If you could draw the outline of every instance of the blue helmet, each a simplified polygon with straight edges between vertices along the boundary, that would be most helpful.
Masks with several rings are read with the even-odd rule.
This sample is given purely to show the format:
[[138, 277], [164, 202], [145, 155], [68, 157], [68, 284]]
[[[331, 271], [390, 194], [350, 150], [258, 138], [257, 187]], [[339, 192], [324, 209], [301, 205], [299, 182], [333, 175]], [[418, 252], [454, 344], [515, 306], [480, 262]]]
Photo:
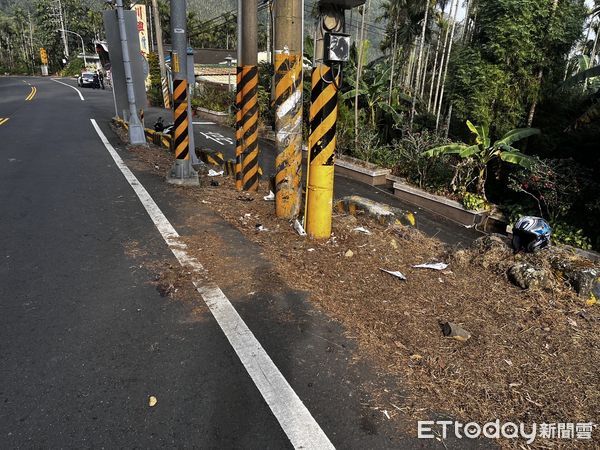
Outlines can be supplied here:
[[530, 216], [524, 216], [517, 221], [513, 228], [513, 247], [515, 251], [524, 250], [531, 253], [535, 252], [549, 245], [551, 237], [552, 230], [547, 221], [542, 218]]

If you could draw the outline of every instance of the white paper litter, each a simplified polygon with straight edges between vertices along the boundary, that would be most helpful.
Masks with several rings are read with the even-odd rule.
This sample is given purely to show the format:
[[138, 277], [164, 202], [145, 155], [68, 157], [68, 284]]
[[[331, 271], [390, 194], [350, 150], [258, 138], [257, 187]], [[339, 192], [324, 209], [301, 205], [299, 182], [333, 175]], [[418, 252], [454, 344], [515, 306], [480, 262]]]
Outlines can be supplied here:
[[220, 171], [218, 172], [212, 169], [209, 169], [208, 174], [209, 177], [222, 176], [224, 173], [224, 171]]
[[263, 197], [264, 200], [267, 201], [274, 201], [275, 199], [275, 194], [271, 191], [270, 191], [269, 195]]
[[353, 231], [356, 232], [362, 233], [368, 235], [372, 234], [371, 233], [369, 230], [363, 227], [356, 227], [358, 228], [354, 228]]
[[430, 269], [440, 271], [444, 270], [448, 268], [448, 264], [442, 263], [428, 263], [424, 264], [414, 265], [411, 267], [415, 268]]
[[268, 231], [268, 228], [267, 228], [262, 225], [260, 225], [256, 227], [256, 230], [259, 231]]
[[306, 251], [310, 252], [314, 252], [316, 250], [314, 248], [310, 248]]
[[294, 222], [293, 226], [296, 232], [301, 236], [307, 236], [307, 235], [303, 227], [297, 219]]
[[398, 271], [390, 271], [380, 268], [380, 270], [398, 278], [404, 281], [408, 280], [407, 279], [405, 276], [405, 275]]

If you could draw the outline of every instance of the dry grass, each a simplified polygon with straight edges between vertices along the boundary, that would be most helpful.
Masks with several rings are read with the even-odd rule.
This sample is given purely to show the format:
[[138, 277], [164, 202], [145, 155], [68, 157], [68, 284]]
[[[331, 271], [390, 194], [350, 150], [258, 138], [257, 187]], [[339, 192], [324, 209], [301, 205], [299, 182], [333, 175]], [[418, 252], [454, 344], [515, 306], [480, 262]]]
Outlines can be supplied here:
[[[312, 303], [343, 325], [348, 335], [358, 343], [358, 357], [373, 362], [383, 375], [392, 375], [408, 388], [403, 398], [386, 395], [398, 410], [414, 419], [426, 418], [432, 413], [444, 413], [459, 419], [485, 422], [497, 419], [530, 424], [536, 422], [595, 422], [600, 406], [598, 358], [600, 351], [600, 316], [598, 307], [586, 307], [585, 302], [560, 287], [560, 280], [555, 280], [555, 288], [549, 291], [523, 291], [507, 282], [505, 269], [521, 257], [499, 247], [453, 251], [437, 241], [406, 228], [386, 228], [362, 217], [334, 216], [332, 239], [326, 242], [315, 242], [297, 235], [289, 223], [275, 218], [273, 203], [263, 201], [264, 192], [248, 195], [237, 193], [229, 180], [218, 179], [222, 185], [189, 190], [173, 189], [176, 193], [203, 203], [239, 229], [248, 239], [260, 245], [265, 255], [277, 269], [276, 275], [293, 288], [310, 291]], [[203, 235], [201, 240], [191, 239], [208, 267], [219, 264], [219, 237]], [[162, 150], [133, 151], [150, 171], [165, 174], [170, 158]], [[473, 335], [466, 343], [443, 337], [439, 324], [446, 321], [459, 323]], [[443, 272], [413, 269], [412, 265], [433, 261], [450, 262], [450, 268]], [[409, 279], [403, 282], [378, 269], [400, 270]], [[538, 442], [533, 446], [558, 448], [560, 441]], [[600, 447], [600, 431], [596, 428], [591, 446]], [[358, 225], [370, 229], [371, 235], [364, 235], [353, 231]], [[256, 224], [264, 225], [269, 231], [256, 231]], [[191, 226], [203, 217], [197, 216], [190, 219]], [[381, 392], [372, 392], [374, 400], [381, 398]], [[251, 281], [250, 273], [238, 275]], [[351, 249], [354, 257], [343, 256]], [[516, 443], [502, 442], [507, 447]]]

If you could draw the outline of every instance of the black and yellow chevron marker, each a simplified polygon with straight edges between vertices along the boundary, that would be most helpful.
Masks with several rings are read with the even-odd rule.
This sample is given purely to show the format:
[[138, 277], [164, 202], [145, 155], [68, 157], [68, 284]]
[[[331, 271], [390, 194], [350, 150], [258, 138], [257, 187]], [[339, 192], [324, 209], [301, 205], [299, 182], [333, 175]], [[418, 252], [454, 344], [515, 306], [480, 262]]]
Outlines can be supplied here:
[[243, 89], [242, 78], [242, 66], [237, 66], [236, 93], [236, 98], [235, 102], [236, 110], [236, 146], [235, 169], [236, 189], [241, 191], [243, 187], [242, 182], [242, 164], [243, 142], [242, 102]]
[[230, 159], [226, 161], [225, 162], [225, 167], [224, 165], [225, 175], [228, 176], [235, 176], [235, 164], [236, 164], [234, 159]]
[[259, 180], [259, 172], [258, 155], [259, 151], [258, 142], [258, 68], [254, 65], [247, 65], [242, 67], [242, 83], [243, 87], [242, 92], [241, 107], [242, 117], [242, 145], [243, 149], [241, 161], [242, 167], [242, 186], [245, 191], [254, 191], [258, 190]]
[[146, 128], [145, 127], [144, 131], [146, 139], [149, 140], [155, 144], [157, 143], [155, 141], [156, 137], [156, 131]]
[[200, 159], [207, 164], [216, 166], [223, 167], [225, 163], [224, 155], [220, 152], [203, 149], [200, 152]]
[[188, 121], [187, 106], [187, 80], [174, 80], [173, 98], [174, 108], [174, 133], [173, 142], [176, 159], [182, 159], [186, 160], [190, 158], [189, 151]]
[[146, 138], [150, 141], [155, 145], [166, 148], [166, 149], [170, 149], [171, 145], [171, 136], [168, 134], [162, 133], [151, 129], [146, 128], [144, 129]]
[[276, 201], [276, 213], [279, 218], [295, 219], [300, 211], [301, 199], [300, 181], [301, 177], [302, 146], [302, 55], [279, 52], [275, 54], [275, 74], [274, 78], [275, 90], [274, 106], [275, 110], [275, 123], [277, 147], [275, 185]]
[[173, 144], [172, 136], [168, 134], [162, 133], [157, 133], [157, 135], [160, 135], [160, 145], [167, 149], [172, 151], [172, 142]]
[[305, 226], [308, 235], [315, 238], [329, 238], [331, 231], [331, 225], [333, 194], [334, 162], [334, 154], [336, 142], [337, 98], [339, 80], [334, 75], [331, 67], [320, 63], [313, 70], [310, 115], [309, 156], [309, 166], [307, 196], [307, 206]]

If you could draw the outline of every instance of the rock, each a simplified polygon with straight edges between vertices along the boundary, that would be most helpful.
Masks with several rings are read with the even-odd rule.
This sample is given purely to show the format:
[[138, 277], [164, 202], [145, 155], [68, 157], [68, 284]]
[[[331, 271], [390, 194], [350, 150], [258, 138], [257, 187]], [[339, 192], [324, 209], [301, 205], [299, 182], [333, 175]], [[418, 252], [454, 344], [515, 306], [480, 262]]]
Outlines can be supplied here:
[[355, 195], [345, 197], [338, 201], [335, 206], [336, 210], [341, 213], [347, 213], [351, 215], [362, 213], [374, 219], [383, 225], [388, 225], [399, 224], [412, 227], [416, 227], [416, 216], [411, 212], [397, 208], [362, 197]]
[[345, 254], [344, 256], [348, 258], [350, 258], [354, 256], [354, 254], [352, 250], [348, 250]]
[[587, 299], [600, 299], [600, 269], [582, 266], [580, 262], [574, 260], [554, 259], [551, 263], [555, 273], [567, 281], [573, 290], [577, 293], [579, 297]]
[[538, 288], [547, 288], [551, 287], [551, 280], [548, 271], [542, 269], [538, 269], [530, 264], [523, 262], [513, 265], [508, 272], [508, 277], [511, 282], [523, 289]]

